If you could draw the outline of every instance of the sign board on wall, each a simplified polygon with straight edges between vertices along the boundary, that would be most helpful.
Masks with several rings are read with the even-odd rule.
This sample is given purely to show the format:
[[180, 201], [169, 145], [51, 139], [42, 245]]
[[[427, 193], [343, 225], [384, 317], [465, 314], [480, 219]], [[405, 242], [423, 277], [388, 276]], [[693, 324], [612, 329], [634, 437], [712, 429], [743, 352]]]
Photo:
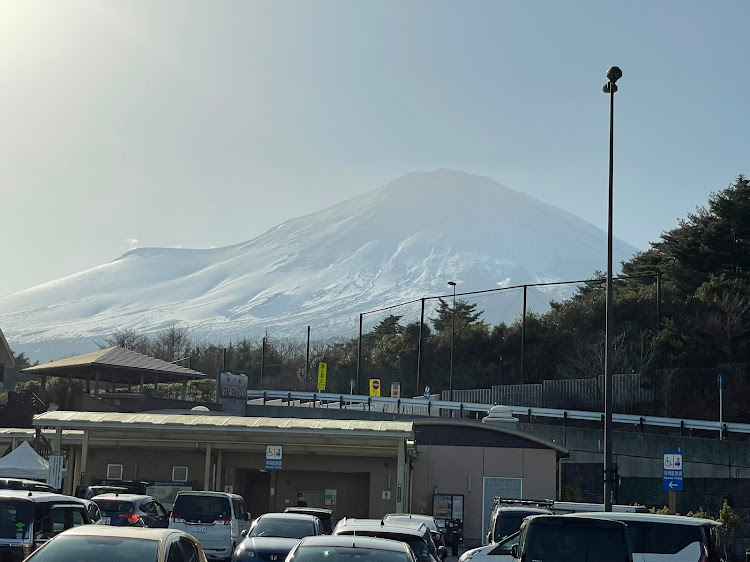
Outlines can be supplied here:
[[280, 444], [270, 444], [266, 446], [266, 461], [265, 466], [266, 470], [282, 470], [283, 452], [283, 446]]
[[59, 455], [53, 455], [48, 458], [49, 464], [49, 470], [48, 483], [57, 490], [60, 490], [62, 486], [63, 464], [63, 457]]
[[435, 493], [433, 497], [433, 517], [444, 520], [457, 519], [463, 519], [463, 510], [464, 496], [461, 494], [447, 494]]
[[337, 500], [337, 489], [325, 489], [324, 502], [326, 507], [335, 507]]
[[247, 400], [248, 377], [244, 374], [236, 374], [229, 372], [224, 372], [220, 374], [219, 382], [220, 386], [219, 393], [219, 397], [223, 398], [243, 400]]

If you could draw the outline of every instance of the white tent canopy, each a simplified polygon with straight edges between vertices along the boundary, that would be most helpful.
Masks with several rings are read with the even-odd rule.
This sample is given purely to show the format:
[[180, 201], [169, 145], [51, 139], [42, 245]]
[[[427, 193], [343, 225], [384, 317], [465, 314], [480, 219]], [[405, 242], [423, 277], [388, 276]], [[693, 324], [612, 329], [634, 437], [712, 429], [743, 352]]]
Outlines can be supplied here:
[[0, 477], [23, 478], [47, 481], [49, 474], [49, 465], [48, 461], [36, 453], [28, 442], [23, 442], [21, 445], [0, 459]]

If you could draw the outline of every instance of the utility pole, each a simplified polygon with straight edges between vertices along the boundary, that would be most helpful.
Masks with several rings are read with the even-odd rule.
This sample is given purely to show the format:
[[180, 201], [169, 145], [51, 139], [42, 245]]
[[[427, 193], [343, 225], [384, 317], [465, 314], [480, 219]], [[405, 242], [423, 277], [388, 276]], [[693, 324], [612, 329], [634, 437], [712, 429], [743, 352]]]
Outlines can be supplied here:
[[262, 354], [261, 358], [260, 379], [260, 385], [262, 390], [263, 385], [264, 367], [266, 351], [267, 335], [262, 338]]
[[525, 351], [526, 329], [527, 298], [527, 286], [525, 283], [523, 286], [523, 302], [522, 321], [521, 344], [521, 360], [520, 364], [521, 382], [522, 384], [525, 383]]
[[421, 358], [423, 338], [424, 315], [425, 309], [425, 298], [421, 298], [421, 311], [419, 332], [418, 351], [417, 364], [416, 387], [416, 396], [421, 394], [420, 388], [421, 370]]
[[360, 377], [362, 369], [362, 341], [363, 319], [363, 314], [360, 312], [359, 323], [358, 353], [357, 369], [356, 374], [356, 384], [357, 394], [360, 394]]
[[310, 355], [310, 327], [308, 324], [307, 331], [307, 345], [306, 364], [306, 368], [305, 387], [306, 391], [309, 390], [309, 377]]

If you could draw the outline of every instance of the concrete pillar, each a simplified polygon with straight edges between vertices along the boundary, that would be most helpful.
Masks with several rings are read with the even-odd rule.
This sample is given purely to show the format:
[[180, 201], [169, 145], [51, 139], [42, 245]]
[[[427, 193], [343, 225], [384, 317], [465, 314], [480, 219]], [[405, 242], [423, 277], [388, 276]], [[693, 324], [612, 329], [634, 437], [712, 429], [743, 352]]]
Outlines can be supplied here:
[[56, 455], [60, 455], [62, 451], [62, 426], [58, 426], [55, 432], [55, 436], [52, 445], [52, 454]]
[[211, 482], [211, 466], [212, 450], [212, 446], [210, 442], [206, 444], [205, 466], [204, 479], [204, 491], [212, 491]]
[[81, 448], [77, 447], [71, 447], [71, 452], [73, 456], [72, 470], [73, 472], [72, 476], [71, 495], [74, 495], [77, 488], [81, 483]]
[[95, 382], [94, 393], [95, 397], [98, 397], [99, 391], [100, 375], [99, 368], [97, 368], [95, 372]]
[[406, 481], [405, 477], [406, 469], [406, 453], [405, 449], [406, 445], [405, 439], [399, 439], [398, 444], [397, 473], [397, 480], [395, 493], [396, 497], [396, 513], [404, 513], [404, 497], [406, 489]]
[[223, 467], [222, 469], [223, 457], [223, 450], [219, 449], [217, 452], [216, 475], [215, 484], [215, 490], [219, 491], [223, 491], [222, 473]]
[[45, 375], [42, 375], [41, 378], [41, 390], [44, 391], [46, 390], [46, 386], [47, 378]]
[[80, 464], [80, 485], [88, 485], [87, 469], [87, 465], [89, 444], [89, 431], [84, 431], [82, 440], [82, 444]]
[[12, 440], [11, 447], [11, 451], [15, 450], [17, 448], [18, 444], [18, 440], [15, 436]]
[[182, 381], [181, 400], [185, 401], [186, 400], [187, 390], [187, 379], [186, 379]]
[[155, 397], [158, 393], [158, 375], [155, 375], [154, 378], [154, 395]]
[[142, 371], [140, 374], [140, 384], [139, 391], [142, 395], [144, 392], [144, 374]]

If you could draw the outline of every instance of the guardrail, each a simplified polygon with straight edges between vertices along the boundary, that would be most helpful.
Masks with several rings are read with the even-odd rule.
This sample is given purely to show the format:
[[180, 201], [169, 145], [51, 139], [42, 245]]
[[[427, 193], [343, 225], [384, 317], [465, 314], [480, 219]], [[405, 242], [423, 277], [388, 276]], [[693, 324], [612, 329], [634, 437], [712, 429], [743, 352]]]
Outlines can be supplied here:
[[[315, 407], [319, 403], [321, 407], [332, 407], [386, 411], [397, 413], [415, 413], [417, 409], [423, 411], [432, 416], [463, 417], [467, 414], [486, 414], [493, 405], [489, 404], [455, 402], [418, 398], [371, 397], [362, 395], [306, 392], [248, 390], [248, 404], [266, 403], [273, 401], [293, 407]], [[722, 426], [724, 433], [750, 434], [750, 424], [726, 422], [720, 425], [719, 421], [631, 415], [614, 413], [612, 418], [614, 423], [636, 426], [650, 426], [694, 430], [714, 431], [718, 434]], [[505, 406], [515, 415], [533, 417], [592, 421], [603, 422], [604, 414], [600, 412], [516, 406]]]

